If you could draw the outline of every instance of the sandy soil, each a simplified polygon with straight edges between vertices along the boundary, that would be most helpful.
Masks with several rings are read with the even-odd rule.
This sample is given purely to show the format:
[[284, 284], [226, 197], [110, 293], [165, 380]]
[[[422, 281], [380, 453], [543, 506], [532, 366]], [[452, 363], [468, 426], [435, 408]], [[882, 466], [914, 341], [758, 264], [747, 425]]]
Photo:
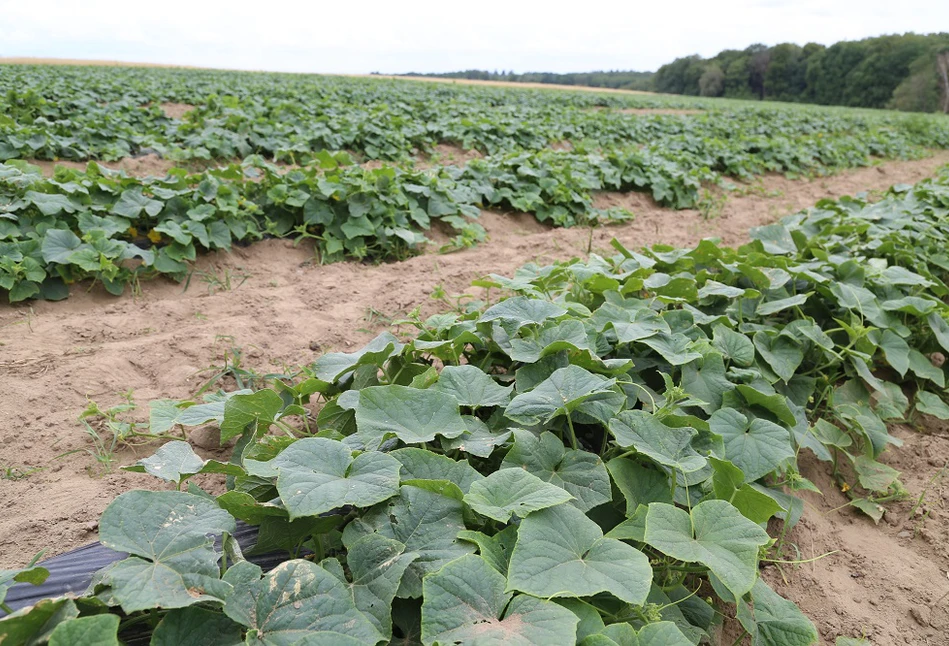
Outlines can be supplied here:
[[424, 168], [436, 165], [449, 165], [462, 166], [474, 159], [481, 159], [485, 155], [476, 149], [466, 150], [462, 147], [450, 144], [441, 143], [435, 145], [430, 154], [424, 154], [419, 156], [416, 166], [420, 168]]
[[[437, 285], [450, 294], [477, 293], [470, 281], [489, 273], [509, 274], [527, 261], [547, 262], [585, 254], [589, 233], [585, 230], [550, 230], [529, 216], [485, 212], [481, 218], [492, 239], [476, 248], [448, 255], [425, 254], [404, 262], [375, 266], [352, 263], [318, 266], [310, 248], [287, 241], [272, 240], [199, 259], [189, 288], [167, 281], [146, 282], [137, 296], [110, 297], [99, 286], [78, 285], [66, 302], [0, 306], [0, 540], [0, 568], [19, 566], [42, 548], [51, 556], [95, 540], [98, 515], [116, 495], [131, 488], [163, 486], [150, 476], [103, 470], [89, 453], [93, 445], [76, 420], [90, 398], [104, 407], [123, 402], [120, 393], [131, 390], [140, 406], [159, 397], [186, 398], [208, 379], [227, 351], [240, 347], [243, 365], [264, 374], [307, 363], [325, 351], [356, 349], [386, 327], [389, 321], [418, 306], [431, 313], [441, 306], [429, 296]], [[848, 509], [830, 511], [844, 502], [827, 478], [825, 466], [807, 464], [805, 475], [825, 489], [825, 497], [810, 496], [804, 520], [790, 535], [805, 559], [834, 549], [842, 551], [811, 565], [782, 566], [787, 585], [776, 568], [768, 568], [767, 578], [815, 619], [829, 645], [836, 634], [873, 636], [875, 644], [944, 644], [949, 613], [947, 480], [926, 485], [949, 459], [949, 432], [938, 428], [931, 436], [900, 430], [907, 446], [888, 455], [891, 465], [904, 471], [904, 481], [914, 499], [927, 490], [922, 513], [909, 514], [913, 502], [894, 504], [880, 528]], [[631, 248], [659, 242], [689, 246], [704, 237], [717, 236], [729, 245], [746, 241], [748, 227], [766, 223], [820, 199], [918, 181], [949, 161], [949, 152], [928, 160], [888, 163], [807, 182], [765, 177], [752, 194], [731, 196], [717, 216], [706, 221], [698, 211], [673, 212], [659, 208], [643, 195], [604, 194], [597, 199], [601, 205], [627, 205], [638, 214], [635, 222], [595, 230], [591, 246], [604, 251], [613, 235]], [[116, 465], [128, 464], [153, 452], [154, 445], [116, 450]], [[210, 455], [205, 437], [198, 451]], [[229, 278], [231, 291], [219, 288]]]
[[[657, 93], [645, 91], [570, 85], [523, 82], [515, 82], [467, 79], [456, 79], [436, 77], [426, 77], [391, 75], [344, 75], [353, 77], [384, 78], [425, 82], [448, 83], [466, 85], [475, 85], [520, 88], [550, 89], [584, 91], [603, 93], [631, 94], [656, 96]], [[676, 95], [659, 95], [663, 96], [678, 96]]]
[[[903, 473], [901, 479], [911, 494], [906, 500], [887, 504], [885, 517], [878, 526], [844, 506], [849, 499], [835, 487], [827, 465], [814, 459], [803, 461], [802, 472], [824, 492], [823, 496], [804, 491], [806, 511], [802, 521], [787, 536], [805, 560], [833, 552], [830, 556], [803, 565], [765, 568], [765, 579], [781, 594], [796, 601], [830, 644], [835, 636], [868, 637], [874, 645], [943, 646], [949, 642], [949, 461], [949, 438], [943, 422], [927, 417], [919, 431], [901, 425], [890, 430], [905, 442], [902, 448], [885, 453], [882, 461]], [[793, 547], [788, 558], [795, 559]]]
[[183, 116], [195, 108], [195, 105], [176, 103], [162, 103], [160, 107], [167, 117], [180, 120]]
[[694, 115], [704, 113], [704, 110], [690, 109], [653, 108], [622, 108], [614, 111], [625, 114], [640, 115]]
[[[179, 164], [154, 154], [150, 154], [140, 157], [131, 157], [112, 162], [102, 161], [95, 162], [100, 166], [115, 170], [122, 170], [134, 177], [165, 176], [169, 170]], [[89, 162], [84, 161], [80, 162], [67, 160], [51, 161], [29, 159], [25, 161], [40, 168], [44, 176], [52, 177], [57, 166], [85, 171]]]

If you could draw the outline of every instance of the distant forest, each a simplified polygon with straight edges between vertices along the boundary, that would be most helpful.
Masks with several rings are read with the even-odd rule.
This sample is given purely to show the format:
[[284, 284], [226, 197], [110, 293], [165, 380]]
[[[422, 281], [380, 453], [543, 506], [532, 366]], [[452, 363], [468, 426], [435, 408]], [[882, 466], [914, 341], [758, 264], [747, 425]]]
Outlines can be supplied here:
[[616, 71], [559, 74], [534, 72], [522, 74], [473, 70], [443, 74], [410, 74], [450, 78], [545, 83], [640, 90], [697, 96], [784, 101], [930, 112], [949, 112], [949, 33], [918, 35], [911, 33], [840, 42], [828, 47], [814, 43], [801, 46], [785, 42], [771, 47], [757, 43], [743, 50], [725, 50], [707, 60], [697, 55], [677, 59], [654, 72]]

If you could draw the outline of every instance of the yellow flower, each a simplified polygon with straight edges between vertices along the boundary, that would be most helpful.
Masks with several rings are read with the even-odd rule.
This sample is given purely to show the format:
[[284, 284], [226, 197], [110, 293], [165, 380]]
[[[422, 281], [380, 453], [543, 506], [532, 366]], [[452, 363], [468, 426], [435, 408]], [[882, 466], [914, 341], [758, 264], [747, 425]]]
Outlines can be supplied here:
[[137, 228], [133, 227], [131, 227], [127, 230], [127, 234], [132, 237], [137, 237], [138, 233]]
[[162, 238], [161, 234], [154, 229], [151, 229], [147, 235], [148, 239], [154, 244], [156, 244], [160, 242]]
[[841, 491], [845, 493], [845, 492], [849, 491], [851, 487], [850, 486], [848, 483], [844, 483], [841, 487]]

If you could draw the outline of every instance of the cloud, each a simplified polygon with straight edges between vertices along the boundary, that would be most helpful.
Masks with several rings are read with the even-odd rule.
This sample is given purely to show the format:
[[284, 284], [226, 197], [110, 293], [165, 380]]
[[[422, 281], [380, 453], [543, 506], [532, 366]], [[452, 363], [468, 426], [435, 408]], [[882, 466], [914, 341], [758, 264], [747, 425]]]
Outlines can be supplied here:
[[565, 71], [601, 69], [654, 69], [676, 57], [697, 53], [707, 57], [725, 48], [743, 48], [754, 42], [830, 42], [907, 31], [928, 32], [936, 25], [949, 24], [949, 6], [944, 1], [914, 0], [895, 4], [887, 0], [845, 0], [827, 1], [736, 0], [641, 3], [615, 0], [589, 0], [583, 3], [483, 0], [477, 3], [450, 3], [434, 0], [331, 2], [292, 0], [271, 3], [210, 0], [164, 0], [160, 4], [122, 0], [48, 1], [41, 7], [20, 1], [0, 0], [4, 29], [0, 55], [114, 59], [235, 68], [337, 73], [443, 71], [470, 68]]

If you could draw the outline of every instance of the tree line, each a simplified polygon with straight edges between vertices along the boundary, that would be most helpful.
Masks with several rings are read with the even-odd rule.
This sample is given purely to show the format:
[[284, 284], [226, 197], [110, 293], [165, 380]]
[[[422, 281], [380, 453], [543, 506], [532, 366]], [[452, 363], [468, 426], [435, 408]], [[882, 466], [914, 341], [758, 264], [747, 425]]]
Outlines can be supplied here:
[[869, 38], [857, 41], [841, 41], [828, 47], [813, 42], [802, 46], [788, 42], [770, 46], [756, 43], [743, 50], [728, 49], [708, 59], [696, 55], [680, 58], [659, 68], [655, 73], [635, 71], [603, 71], [557, 74], [553, 73], [471, 70], [441, 74], [409, 74], [449, 78], [544, 83], [653, 91], [697, 96], [768, 100], [929, 112], [949, 112], [949, 32], [923, 35], [909, 33]]
[[659, 92], [701, 96], [784, 101], [931, 112], [936, 111], [949, 112], [949, 33], [919, 35], [910, 33], [839, 42], [828, 47], [813, 42], [803, 46], [785, 42], [771, 47], [756, 43], [743, 50], [725, 50], [707, 60], [696, 56], [680, 58], [658, 69], [654, 77], [654, 89]]

